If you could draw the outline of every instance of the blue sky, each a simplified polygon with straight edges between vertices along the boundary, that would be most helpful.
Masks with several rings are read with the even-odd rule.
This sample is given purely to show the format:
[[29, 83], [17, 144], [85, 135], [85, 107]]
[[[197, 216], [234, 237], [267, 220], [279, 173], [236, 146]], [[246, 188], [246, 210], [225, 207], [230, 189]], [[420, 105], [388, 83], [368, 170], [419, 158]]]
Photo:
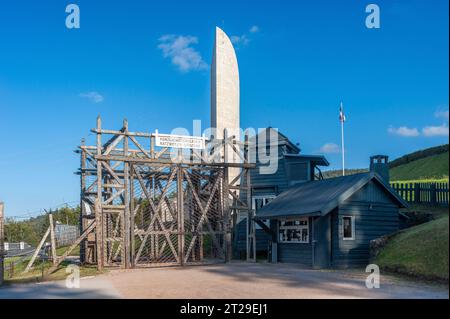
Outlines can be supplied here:
[[[326, 154], [333, 168], [340, 168], [340, 154], [333, 152], [340, 139], [338, 108], [342, 99], [346, 113], [346, 160], [349, 167], [367, 167], [370, 154], [382, 153], [394, 158], [415, 150], [448, 142], [448, 1], [257, 1], [170, 1], [146, 2], [139, 0], [117, 1], [27, 1], [2, 3], [0, 10], [0, 130], [2, 141], [0, 156], [0, 200], [5, 201], [7, 216], [29, 215], [64, 202], [76, 202], [79, 198], [79, 178], [73, 174], [79, 166], [79, 159], [73, 152], [82, 137], [92, 138], [89, 133], [98, 114], [102, 115], [105, 127], [118, 129], [124, 116], [128, 119], [132, 130], [169, 132], [176, 127], [192, 128], [192, 119], [201, 119], [205, 129], [209, 123], [209, 72], [215, 25], [222, 27], [235, 41], [241, 80], [241, 127], [275, 127], [299, 144], [305, 154], [332, 152]], [[375, 2], [381, 9], [381, 29], [365, 28], [365, 6]], [[65, 7], [75, 2], [81, 10], [81, 28], [69, 30], [65, 26]], [[176, 38], [181, 47], [171, 46]]]

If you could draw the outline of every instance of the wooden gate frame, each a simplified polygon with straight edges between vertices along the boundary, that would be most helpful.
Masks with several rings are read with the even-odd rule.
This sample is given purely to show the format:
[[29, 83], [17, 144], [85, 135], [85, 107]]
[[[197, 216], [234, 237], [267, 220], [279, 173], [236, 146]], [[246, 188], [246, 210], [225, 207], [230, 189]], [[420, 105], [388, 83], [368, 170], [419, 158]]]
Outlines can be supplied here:
[[[80, 245], [80, 258], [82, 263], [96, 264], [99, 270], [111, 266], [119, 266], [126, 269], [135, 267], [137, 259], [134, 253], [134, 214], [137, 210], [132, 199], [134, 181], [143, 182], [141, 174], [135, 167], [171, 167], [177, 176], [186, 177], [185, 181], [193, 188], [191, 179], [186, 172], [192, 168], [205, 171], [221, 171], [222, 190], [224, 196], [223, 205], [224, 243], [222, 252], [225, 262], [231, 261], [232, 251], [232, 233], [234, 216], [242, 212], [246, 212], [249, 220], [253, 225], [253, 213], [251, 203], [251, 191], [250, 170], [256, 167], [251, 161], [249, 138], [246, 134], [244, 142], [239, 141], [233, 136], [229, 136], [224, 132], [224, 138], [207, 140], [205, 150], [188, 150], [187, 159], [182, 150], [156, 146], [156, 135], [152, 133], [129, 132], [127, 119], [123, 121], [123, 127], [119, 130], [110, 130], [102, 129], [102, 121], [99, 115], [96, 128], [90, 131], [96, 135], [96, 146], [86, 146], [83, 139], [77, 151], [80, 155], [80, 167], [77, 173], [80, 175], [81, 191], [80, 205], [81, 209], [80, 218], [81, 233], [95, 228], [95, 232], [87, 235]], [[256, 260], [254, 248], [255, 238], [255, 229], [254, 225], [247, 230], [247, 243], [254, 243], [247, 246], [247, 260]], [[177, 260], [180, 265], [186, 263], [194, 241], [192, 240], [183, 259], [184, 248], [183, 243], [177, 250]], [[202, 206], [197, 193], [193, 191], [192, 195], [202, 211], [201, 223], [205, 221], [204, 216], [208, 210], [208, 205]], [[230, 182], [228, 178], [228, 168], [241, 168], [240, 174]], [[230, 151], [240, 157], [240, 162], [229, 161]], [[114, 263], [111, 256], [120, 256], [120, 264]], [[239, 190], [244, 190], [247, 195], [245, 199], [239, 197]], [[108, 140], [103, 144], [102, 136], [107, 136]], [[104, 227], [113, 223], [113, 230]], [[153, 210], [159, 209], [150, 201]], [[184, 181], [177, 180], [178, 185]], [[144, 148], [148, 143], [149, 149]], [[183, 202], [180, 197], [178, 203]], [[172, 156], [178, 152], [178, 156]], [[148, 194], [144, 194], [149, 199]], [[170, 248], [175, 251], [175, 247]]]

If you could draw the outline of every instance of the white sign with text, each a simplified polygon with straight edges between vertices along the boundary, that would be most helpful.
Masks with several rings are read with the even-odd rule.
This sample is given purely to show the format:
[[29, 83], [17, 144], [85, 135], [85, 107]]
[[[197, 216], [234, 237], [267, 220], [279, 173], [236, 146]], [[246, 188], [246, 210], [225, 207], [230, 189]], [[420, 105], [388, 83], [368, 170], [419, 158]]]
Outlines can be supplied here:
[[163, 147], [175, 148], [192, 149], [205, 149], [205, 137], [200, 137], [181, 135], [163, 134], [159, 134], [157, 131], [155, 134], [155, 140], [156, 146]]

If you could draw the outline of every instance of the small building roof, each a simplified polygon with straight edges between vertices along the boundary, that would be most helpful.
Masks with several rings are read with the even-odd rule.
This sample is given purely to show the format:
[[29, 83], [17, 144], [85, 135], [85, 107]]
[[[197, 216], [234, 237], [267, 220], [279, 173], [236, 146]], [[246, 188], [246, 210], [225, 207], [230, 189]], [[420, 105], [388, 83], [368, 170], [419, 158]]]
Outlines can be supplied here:
[[400, 207], [408, 207], [408, 205], [390, 186], [385, 183], [379, 175], [374, 172], [370, 172], [334, 178], [303, 183], [295, 186], [282, 193], [265, 206], [259, 209], [256, 213], [256, 219], [270, 219], [286, 217], [302, 216], [322, 216], [327, 214], [359, 190], [369, 182], [373, 180], [386, 190], [386, 191]]
[[328, 161], [324, 156], [320, 155], [310, 155], [292, 154], [284, 154], [284, 156], [294, 158], [303, 159], [307, 160], [311, 162], [315, 165], [318, 166], [329, 166], [329, 162]]
[[[278, 136], [277, 142], [277, 146], [286, 145], [288, 148], [290, 153], [296, 154], [300, 153], [301, 149], [298, 146], [291, 142], [287, 136], [280, 132], [278, 130], [271, 127], [267, 127], [259, 132], [258, 134], [250, 137], [250, 142], [255, 143], [256, 141], [256, 136], [258, 139], [258, 141], [265, 138], [266, 140], [266, 146], [269, 146], [271, 141], [270, 142], [271, 132], [277, 134]], [[255, 145], [258, 146], [258, 144]]]
[[[322, 155], [306, 155], [300, 154], [301, 150], [299, 146], [290, 141], [288, 137], [276, 129], [271, 127], [267, 127], [259, 132], [258, 134], [250, 137], [250, 143], [256, 143], [256, 141], [260, 141], [265, 138], [266, 140], [266, 146], [271, 145], [270, 142], [271, 133], [277, 134], [276, 146], [286, 146], [286, 150], [282, 152], [284, 157], [293, 157], [307, 160], [311, 162], [317, 166], [329, 166], [329, 163], [326, 158]], [[256, 144], [256, 148], [258, 148], [258, 144]]]

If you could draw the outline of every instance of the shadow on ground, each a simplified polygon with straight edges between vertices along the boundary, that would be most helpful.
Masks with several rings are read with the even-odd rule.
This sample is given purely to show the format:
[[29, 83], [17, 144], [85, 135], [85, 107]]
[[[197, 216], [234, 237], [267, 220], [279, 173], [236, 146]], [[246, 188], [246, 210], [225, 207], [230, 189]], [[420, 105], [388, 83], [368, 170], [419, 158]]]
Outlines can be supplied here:
[[38, 283], [16, 284], [7, 285], [0, 288], [0, 299], [79, 299], [103, 299], [118, 298], [119, 296], [115, 290], [108, 282], [96, 280], [95, 284], [91, 283], [89, 278], [80, 280], [80, 288], [67, 288], [64, 281]]
[[[334, 298], [448, 298], [448, 286], [446, 294], [444, 288], [418, 283], [395, 279], [391, 276], [385, 276], [382, 274], [380, 278], [380, 289], [371, 289], [367, 288], [365, 282], [368, 275], [363, 269], [341, 270], [316, 270], [304, 268], [298, 265], [293, 264], [249, 263], [242, 263], [238, 262], [226, 265], [217, 265], [209, 267], [202, 267], [202, 271], [220, 276], [230, 277], [233, 281], [253, 283], [254, 284], [273, 283], [287, 288], [300, 289], [306, 293], [311, 292], [311, 298], [315, 298], [318, 296], [328, 296]], [[275, 298], [269, 290], [267, 294], [267, 298]]]

